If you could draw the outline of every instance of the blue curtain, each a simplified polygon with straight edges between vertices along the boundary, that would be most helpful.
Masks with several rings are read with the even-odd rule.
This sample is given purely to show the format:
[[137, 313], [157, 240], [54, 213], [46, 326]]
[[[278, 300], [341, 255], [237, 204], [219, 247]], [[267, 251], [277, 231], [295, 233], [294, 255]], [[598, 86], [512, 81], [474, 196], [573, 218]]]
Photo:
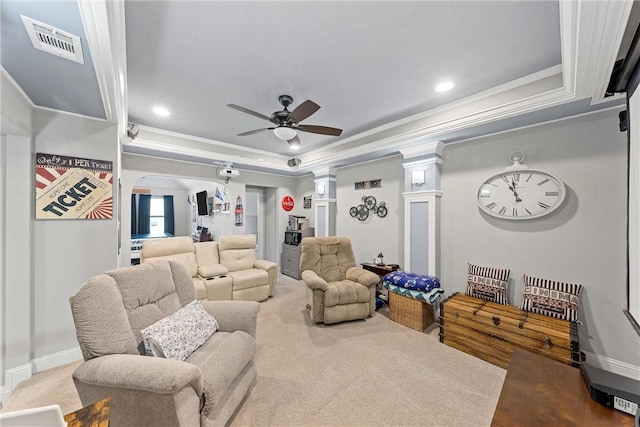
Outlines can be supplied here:
[[138, 234], [137, 219], [137, 209], [136, 198], [136, 194], [131, 194], [131, 235], [133, 235]]
[[151, 195], [145, 194], [139, 194], [138, 215], [138, 234], [150, 234], [150, 207]]
[[164, 232], [169, 234], [173, 236], [175, 233], [174, 205], [173, 200], [173, 196], [169, 195], [163, 196], [164, 200]]

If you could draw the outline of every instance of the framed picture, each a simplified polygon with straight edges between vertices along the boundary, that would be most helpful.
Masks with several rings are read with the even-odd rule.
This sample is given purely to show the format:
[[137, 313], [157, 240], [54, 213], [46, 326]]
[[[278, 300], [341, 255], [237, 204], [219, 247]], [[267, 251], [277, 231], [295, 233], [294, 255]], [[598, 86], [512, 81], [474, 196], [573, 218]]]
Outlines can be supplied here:
[[89, 159], [53, 154], [37, 153], [35, 164], [35, 218], [44, 220], [51, 219], [81, 219], [85, 220], [108, 219], [113, 218], [113, 174], [111, 161]]
[[355, 190], [365, 189], [380, 188], [381, 186], [381, 179], [377, 179], [375, 180], [369, 180], [365, 181], [357, 182], [354, 183], [355, 187]]
[[306, 209], [310, 209], [312, 204], [312, 196], [307, 196], [303, 198], [303, 208]]

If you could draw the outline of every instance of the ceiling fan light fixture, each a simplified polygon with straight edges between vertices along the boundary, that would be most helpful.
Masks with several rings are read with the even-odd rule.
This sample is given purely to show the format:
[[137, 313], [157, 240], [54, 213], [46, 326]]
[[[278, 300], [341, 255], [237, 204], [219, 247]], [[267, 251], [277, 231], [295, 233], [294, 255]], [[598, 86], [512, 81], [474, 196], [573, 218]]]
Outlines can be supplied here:
[[300, 143], [298, 139], [296, 138], [297, 139], [292, 139], [287, 141], [289, 144], [290, 148], [296, 150], [300, 148]]
[[293, 138], [297, 135], [297, 133], [294, 129], [284, 126], [279, 126], [275, 128], [274, 127], [273, 131], [276, 137], [282, 140], [288, 141]]

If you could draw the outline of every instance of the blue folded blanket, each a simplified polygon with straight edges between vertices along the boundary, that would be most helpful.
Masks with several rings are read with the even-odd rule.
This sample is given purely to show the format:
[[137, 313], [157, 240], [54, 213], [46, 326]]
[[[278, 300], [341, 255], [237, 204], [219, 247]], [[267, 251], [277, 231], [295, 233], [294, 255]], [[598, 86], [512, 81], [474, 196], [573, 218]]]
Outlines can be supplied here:
[[440, 288], [440, 282], [437, 277], [426, 275], [421, 275], [399, 271], [395, 271], [384, 276], [382, 285], [388, 288], [387, 284], [405, 288], [407, 289], [424, 292], [429, 292], [436, 288]]

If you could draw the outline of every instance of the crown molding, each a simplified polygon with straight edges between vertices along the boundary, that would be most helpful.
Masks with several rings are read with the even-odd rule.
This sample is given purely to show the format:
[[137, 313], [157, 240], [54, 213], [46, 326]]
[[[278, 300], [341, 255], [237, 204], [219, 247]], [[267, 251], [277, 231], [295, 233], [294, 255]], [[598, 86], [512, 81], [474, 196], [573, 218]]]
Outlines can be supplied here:
[[592, 104], [601, 102], [604, 98], [611, 74], [632, 8], [633, 0], [605, 1], [573, 0], [560, 0], [561, 41], [562, 49], [564, 88], [577, 99], [590, 98]]
[[121, 140], [125, 140], [128, 116], [127, 103], [127, 80], [125, 14], [124, 1], [90, 0], [78, 0], [78, 4], [82, 21], [87, 37], [87, 43], [93, 62], [107, 120], [118, 125], [118, 134]]

